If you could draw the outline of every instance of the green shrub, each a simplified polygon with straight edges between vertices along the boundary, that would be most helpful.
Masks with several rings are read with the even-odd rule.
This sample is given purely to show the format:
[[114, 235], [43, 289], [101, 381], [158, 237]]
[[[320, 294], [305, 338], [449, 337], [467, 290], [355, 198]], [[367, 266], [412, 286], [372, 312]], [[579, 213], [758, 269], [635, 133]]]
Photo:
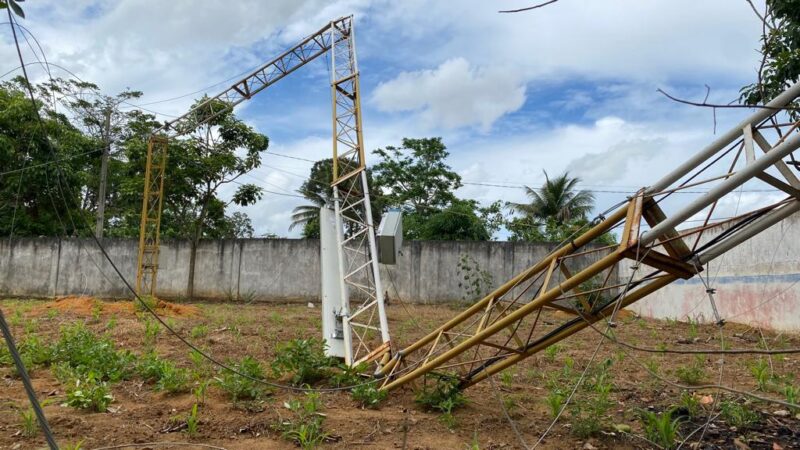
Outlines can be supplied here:
[[377, 409], [380, 403], [387, 398], [387, 391], [378, 389], [375, 382], [372, 383], [367, 383], [355, 386], [351, 391], [352, 398], [356, 401], [363, 407], [373, 409]]
[[137, 366], [137, 372], [141, 378], [148, 382], [154, 382], [156, 390], [174, 393], [188, 392], [189, 388], [189, 370], [177, 367], [173, 361], [159, 358], [155, 350], [142, 355]]
[[52, 347], [41, 342], [40, 338], [35, 335], [29, 335], [20, 345], [19, 350], [21, 357], [27, 368], [35, 366], [49, 366], [53, 361], [53, 351]]
[[449, 428], [455, 427], [455, 419], [452, 413], [455, 409], [466, 404], [467, 400], [460, 388], [458, 380], [454, 378], [441, 376], [437, 376], [435, 385], [431, 387], [426, 384], [421, 391], [419, 391], [414, 400], [426, 409], [431, 410], [435, 410], [441, 412], [440, 420]]
[[671, 412], [667, 411], [659, 414], [649, 411], [642, 411], [640, 417], [642, 422], [646, 437], [651, 441], [666, 449], [671, 449], [675, 447], [675, 442], [678, 436], [678, 430], [680, 423], [680, 417], [672, 418]]
[[275, 359], [272, 363], [272, 369], [275, 376], [291, 375], [291, 382], [296, 385], [309, 384], [329, 375], [333, 360], [325, 355], [325, 341], [314, 338], [307, 339], [295, 339], [280, 345], [277, 347]]
[[223, 368], [217, 382], [218, 386], [229, 395], [234, 402], [240, 400], [256, 400], [262, 397], [265, 391], [264, 385], [249, 378], [260, 379], [264, 379], [264, 370], [260, 363], [256, 360], [249, 356], [245, 356], [239, 363], [231, 364], [234, 369], [250, 378], [244, 377]]
[[91, 371], [98, 380], [115, 382], [132, 376], [134, 365], [134, 356], [128, 351], [117, 351], [112, 341], [107, 337], [98, 337], [81, 323], [62, 328], [60, 338], [53, 347], [53, 354], [52, 361], [65, 363], [79, 376], [87, 376]]
[[67, 400], [65, 404], [68, 406], [80, 409], [91, 409], [97, 412], [104, 412], [108, 409], [108, 405], [113, 401], [113, 397], [110, 392], [107, 383], [96, 378], [93, 372], [89, 372], [85, 378], [80, 378], [75, 381], [75, 385], [67, 390]]

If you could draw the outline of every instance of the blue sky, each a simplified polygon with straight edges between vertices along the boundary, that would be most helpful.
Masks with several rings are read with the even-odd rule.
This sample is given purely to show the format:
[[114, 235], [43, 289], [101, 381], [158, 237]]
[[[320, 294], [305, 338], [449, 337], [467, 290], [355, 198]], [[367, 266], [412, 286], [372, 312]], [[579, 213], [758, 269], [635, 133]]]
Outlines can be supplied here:
[[[508, 184], [509, 188], [467, 184], [458, 194], [487, 203], [494, 200], [523, 201], [522, 184], [537, 186], [543, 181], [543, 169], [553, 174], [568, 170], [581, 178], [583, 188], [595, 190], [600, 210], [624, 198], [626, 192], [649, 183], [715, 137], [710, 111], [675, 104], [656, 92], [659, 87], [682, 97], [702, 99], [707, 85], [711, 87], [710, 101], [727, 102], [735, 98], [739, 88], [755, 79], [760, 24], [745, 0], [652, 0], [561, 1], [542, 9], [511, 15], [498, 14], [496, 10], [530, 5], [530, 1], [390, 1], [386, 0], [193, 2], [187, 1], [39, 1], [26, 3], [27, 20], [21, 21], [40, 39], [48, 58], [112, 94], [128, 87], [146, 92], [140, 103], [149, 103], [193, 92], [254, 68], [337, 16], [355, 14], [367, 150], [398, 143], [402, 137], [442, 136], [450, 151], [449, 163], [468, 182]], [[271, 151], [315, 160], [330, 156], [330, 95], [326, 63], [322, 57], [240, 107], [237, 113], [271, 139]], [[310, 163], [265, 154], [262, 167], [245, 179], [277, 192], [293, 193], [309, 170]], [[271, 232], [288, 237], [289, 214], [302, 200], [267, 193], [259, 204], [246, 208], [259, 233]], [[0, 74], [17, 66], [7, 30], [0, 34]], [[193, 96], [144, 106], [166, 114], [181, 114], [191, 104]], [[736, 122], [746, 111], [723, 111], [716, 116], [720, 129]], [[761, 202], [763, 195], [754, 192], [743, 201]], [[212, 95], [231, 83], [222, 83], [208, 90]], [[43, 78], [43, 71], [32, 68], [33, 77]], [[35, 60], [26, 49], [26, 60]]]

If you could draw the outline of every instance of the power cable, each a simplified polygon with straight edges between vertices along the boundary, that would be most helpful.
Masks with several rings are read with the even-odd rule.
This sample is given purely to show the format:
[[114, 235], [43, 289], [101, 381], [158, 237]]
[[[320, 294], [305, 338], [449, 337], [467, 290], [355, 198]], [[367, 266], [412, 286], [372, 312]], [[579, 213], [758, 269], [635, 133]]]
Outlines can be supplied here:
[[[22, 379], [25, 390], [43, 433], [46, 441], [51, 450], [58, 450], [58, 446], [53, 435], [46, 417], [42, 409], [32, 385], [29, 375], [14, 343], [13, 337], [1, 309], [0, 312], [0, 326], [8, 347], [18, 371]], [[18, 56], [21, 64], [23, 64], [23, 72], [27, 81], [27, 73], [24, 68], [24, 64], [14, 24], [15, 23], [11, 12], [11, 8], [6, 8], [13, 35]], [[28, 82], [28, 87], [38, 118], [38, 108], [35, 107], [35, 102], [32, 91]], [[41, 124], [41, 117], [38, 122]]]
[[[169, 332], [186, 346], [213, 364], [236, 375], [249, 380], [278, 389], [296, 392], [335, 392], [352, 390], [354, 388], [375, 383], [375, 380], [348, 386], [342, 386], [331, 388], [309, 388], [287, 385], [249, 376], [218, 360], [189, 341], [165, 322], [138, 294], [110, 256], [103, 245], [93, 232], [88, 234], [126, 288], [147, 312]], [[23, 68], [27, 88], [41, 128], [46, 131], [36, 103], [31, 84], [26, 72]], [[71, 221], [72, 220], [67, 203], [67, 196], [62, 192], [59, 181], [59, 190]], [[52, 156], [56, 157], [55, 149], [49, 139], [44, 139]], [[83, 216], [83, 225], [90, 230], [92, 225]], [[57, 173], [62, 176], [60, 168], [56, 163]], [[21, 64], [24, 68], [24, 63], [20, 52], [19, 56]], [[77, 232], [77, 227], [73, 221], [73, 226]]]

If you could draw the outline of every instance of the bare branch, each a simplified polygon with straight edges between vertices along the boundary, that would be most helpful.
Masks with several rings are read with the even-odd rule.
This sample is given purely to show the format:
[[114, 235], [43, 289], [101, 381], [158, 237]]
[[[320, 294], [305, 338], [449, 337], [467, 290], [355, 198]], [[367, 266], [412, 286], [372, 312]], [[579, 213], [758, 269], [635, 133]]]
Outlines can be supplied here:
[[670, 94], [659, 88], [657, 92], [674, 101], [680, 103], [692, 106], [705, 107], [716, 109], [718, 108], [747, 109], [765, 109], [775, 111], [783, 111], [798, 110], [800, 108], [792, 106], [776, 107], [765, 105], [726, 104], [717, 104], [709, 103], [705, 100], [702, 102], [695, 102], [688, 100], [678, 98]]
[[773, 27], [769, 24], [768, 23], [765, 16], [761, 15], [753, 3], [752, 0], [744, 0], [748, 3], [755, 14], [759, 19], [765, 27], [770, 28], [770, 30], [774, 30], [774, 27]]
[[497, 12], [500, 13], [514, 13], [527, 11], [540, 8], [556, 2], [560, 0], [550, 0], [532, 6], [513, 10], [502, 10]]

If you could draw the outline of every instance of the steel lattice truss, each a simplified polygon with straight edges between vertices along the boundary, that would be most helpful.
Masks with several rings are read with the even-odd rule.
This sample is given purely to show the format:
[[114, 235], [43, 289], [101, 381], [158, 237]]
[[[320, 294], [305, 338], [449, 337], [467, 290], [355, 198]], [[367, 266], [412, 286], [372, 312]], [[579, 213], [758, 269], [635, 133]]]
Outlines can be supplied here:
[[354, 47], [354, 38], [352, 26], [346, 27], [333, 26], [330, 31], [330, 41], [334, 43], [331, 53], [332, 94], [334, 115], [334, 151], [333, 180], [334, 204], [337, 219], [337, 237], [343, 237], [339, 246], [340, 276], [344, 282], [342, 297], [356, 304], [346, 311], [342, 311], [344, 326], [345, 342], [352, 342], [351, 348], [345, 347], [347, 363], [355, 365], [370, 360], [387, 360], [390, 347], [387, 318], [384, 306], [383, 291], [380, 280], [374, 229], [365, 166], [359, 92], [359, 77]]
[[[800, 82], [751, 116], [650, 187], [644, 188], [607, 217], [601, 216], [546, 257], [423, 338], [398, 352], [380, 371], [385, 378], [382, 389], [392, 389], [428, 376], [452, 378], [462, 387], [468, 387], [558, 342], [600, 320], [607, 320], [613, 327], [616, 311], [679, 279], [703, 276], [703, 268], [710, 261], [792, 214], [800, 210], [800, 181], [782, 159], [789, 157], [794, 162], [793, 152], [800, 146], [799, 123], [779, 123], [786, 115], [779, 110], [800, 94]], [[789, 195], [783, 200], [727, 218], [725, 231], [713, 238], [701, 240], [704, 231], [722, 223], [711, 219], [718, 203], [745, 183], [760, 181]], [[701, 185], [709, 190], [668, 216], [661, 206], [674, 192]], [[612, 230], [621, 231], [620, 244], [606, 247], [589, 244], [596, 238]], [[547, 325], [540, 318], [544, 309], [557, 310], [562, 314], [549, 315]], [[703, 217], [701, 226], [687, 222], [694, 217]], [[708, 288], [709, 299], [715, 312], [713, 289]], [[623, 274], [614, 273], [621, 266]]]
[[334, 177], [332, 181], [337, 219], [343, 298], [355, 300], [358, 304], [351, 314], [345, 313], [346, 333], [355, 337], [350, 362], [361, 360], [377, 360], [389, 351], [389, 337], [378, 270], [372, 213], [369, 202], [361, 124], [359, 77], [356, 59], [352, 15], [334, 20], [287, 51], [218, 94], [193, 107], [190, 111], [160, 128], [150, 139], [145, 177], [137, 276], [137, 293], [155, 295], [159, 248], [159, 229], [163, 197], [163, 181], [169, 138], [188, 134], [270, 86], [321, 55], [331, 54], [331, 79], [334, 126], [333, 147]]

